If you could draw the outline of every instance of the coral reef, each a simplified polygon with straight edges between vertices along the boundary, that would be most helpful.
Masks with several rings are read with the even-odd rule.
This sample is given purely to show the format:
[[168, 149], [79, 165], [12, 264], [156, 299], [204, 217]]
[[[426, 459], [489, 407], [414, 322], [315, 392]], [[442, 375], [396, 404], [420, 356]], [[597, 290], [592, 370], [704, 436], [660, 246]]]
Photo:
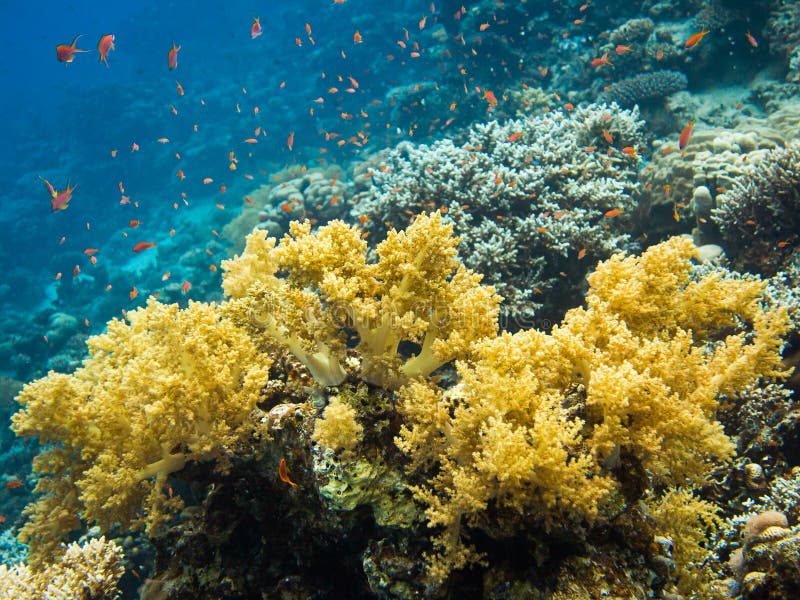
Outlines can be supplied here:
[[560, 319], [565, 308], [579, 304], [584, 288], [584, 275], [597, 259], [604, 258], [627, 243], [631, 218], [636, 206], [638, 156], [623, 153], [621, 149], [642, 147], [642, 125], [636, 111], [622, 111], [615, 104], [578, 107], [571, 112], [556, 111], [529, 119], [478, 124], [468, 130], [463, 145], [445, 139], [426, 146], [404, 143], [372, 159], [368, 188], [355, 194], [353, 215], [366, 220], [365, 228], [381, 236], [387, 227], [403, 227], [412, 214], [442, 206], [460, 239], [459, 249], [466, 266], [481, 274], [503, 297], [504, 325], [514, 328], [530, 324], [535, 313], [538, 318]]
[[749, 174], [736, 180], [730, 189], [716, 198], [717, 207], [712, 213], [712, 219], [720, 229], [725, 247], [736, 268], [748, 270], [770, 276], [775, 274], [789, 258], [798, 242], [798, 232], [800, 228], [800, 144], [793, 143], [786, 147], [774, 150], [764, 157]]
[[668, 540], [670, 564], [666, 570], [675, 580], [674, 585], [675, 591], [686, 597], [718, 597], [723, 593], [722, 586], [714, 581], [715, 577], [707, 562], [710, 556], [709, 541], [722, 526], [721, 519], [717, 516], [718, 508], [712, 503], [695, 497], [684, 489], [671, 490], [653, 502], [650, 513], [655, 523], [654, 528], [660, 538]]
[[113, 320], [108, 325], [108, 332], [88, 339], [90, 358], [72, 375], [54, 373], [26, 385], [17, 398], [23, 409], [14, 415], [12, 428], [20, 436], [37, 438], [45, 446], [33, 465], [40, 478], [35, 491], [42, 496], [26, 510], [30, 518], [21, 531], [21, 539], [30, 545], [31, 565], [37, 567], [55, 552], [62, 537], [80, 526], [80, 521], [95, 522], [105, 531], [118, 524], [125, 528], [146, 526], [153, 532], [182, 505], [165, 484], [168, 475], [183, 468], [188, 461], [216, 459], [221, 469], [225, 465], [224, 455], [249, 435], [248, 417], [267, 381], [271, 358], [258, 352], [246, 334], [229, 321], [221, 318], [215, 306], [191, 302], [186, 310], [150, 299], [146, 307], [127, 313], [127, 321]]
[[[499, 299], [492, 287], [480, 285], [481, 276], [461, 266], [456, 257], [457, 239], [452, 236], [453, 226], [444, 224], [439, 213], [419, 216], [405, 232], [392, 231], [376, 248], [377, 262], [367, 262], [367, 245], [357, 229], [335, 220], [312, 234], [310, 222], [292, 223], [289, 234], [278, 244], [258, 229], [249, 235], [243, 255], [222, 263], [224, 291], [232, 300], [225, 311], [267, 346], [290, 350], [322, 385], [338, 385], [346, 378], [343, 333], [345, 328], [356, 330], [362, 362], [361, 377], [375, 384], [393, 388], [414, 377], [426, 376], [449, 361], [463, 356], [473, 341], [496, 334]], [[418, 353], [409, 359], [398, 353], [401, 342], [418, 344]], [[287, 280], [276, 277], [278, 269], [288, 272]]]
[[63, 598], [73, 600], [112, 600], [119, 597], [118, 582], [124, 573], [122, 549], [113, 542], [100, 537], [82, 544], [72, 543], [65, 547], [62, 556], [54, 563], [39, 571], [32, 571], [24, 562], [10, 567], [0, 563], [0, 597], [17, 600], [38, 600], [44, 598]]
[[315, 168], [295, 167], [282, 170], [272, 175], [271, 179], [277, 183], [262, 185], [246, 195], [246, 204], [241, 213], [223, 228], [222, 235], [233, 244], [231, 254], [239, 253], [243, 250], [246, 236], [256, 227], [267, 231], [270, 236], [278, 237], [287, 232], [290, 221], [300, 218], [308, 219], [315, 224], [323, 224], [330, 220], [344, 216], [348, 211], [347, 206], [350, 194], [349, 187], [343, 180], [343, 173], [337, 166], [326, 168]]
[[641, 74], [612, 83], [605, 92], [602, 99], [608, 102], [614, 102], [624, 107], [630, 107], [648, 100], [663, 99], [667, 96], [685, 89], [688, 83], [686, 76], [682, 73], [677, 71], [662, 70]]
[[[708, 473], [711, 461], [728, 461], [734, 447], [715, 418], [719, 394], [732, 391], [764, 377], [780, 374], [780, 337], [787, 327], [785, 310], [764, 311], [758, 304], [764, 285], [757, 281], [727, 280], [712, 276], [691, 282], [692, 243], [681, 237], [646, 250], [640, 258], [616, 256], [600, 265], [589, 279], [588, 308], [571, 310], [551, 335], [528, 330], [475, 344], [469, 361], [457, 363], [461, 383], [444, 392], [426, 382], [413, 382], [401, 392], [404, 422], [397, 445], [412, 458], [411, 469], [425, 476], [414, 492], [425, 505], [429, 525], [437, 529], [434, 554], [429, 555], [429, 575], [435, 583], [480, 557], [465, 541], [466, 530], [478, 528], [498, 533], [504, 530], [503, 521], [522, 514], [549, 529], [595, 520], [617, 502], [620, 494], [632, 500], [651, 484], [698, 485]], [[725, 328], [739, 329], [739, 333], [718, 337]]]

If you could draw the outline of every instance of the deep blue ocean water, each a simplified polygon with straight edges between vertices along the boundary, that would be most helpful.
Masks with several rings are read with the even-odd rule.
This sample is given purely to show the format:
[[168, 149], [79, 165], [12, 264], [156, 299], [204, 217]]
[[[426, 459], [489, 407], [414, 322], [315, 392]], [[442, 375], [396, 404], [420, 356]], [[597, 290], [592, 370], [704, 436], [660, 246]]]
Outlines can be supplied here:
[[[83, 305], [90, 331], [135, 302], [123, 302], [138, 280], [132, 275], [124, 291], [114, 279], [115, 270], [139, 261], [144, 267], [170, 270], [170, 263], [192, 246], [202, 247], [211, 229], [232, 217], [242, 204], [242, 197], [280, 167], [319, 159], [320, 132], [342, 112], [357, 112], [397, 83], [382, 73], [378, 79], [369, 71], [377, 52], [390, 52], [402, 24], [384, 40], [371, 39], [369, 44], [354, 45], [353, 34], [379, 5], [373, 2], [335, 4], [325, 1], [281, 3], [247, 2], [173, 2], [101, 3], [79, 2], [45, 4], [2, 3], [2, 27], [11, 55], [0, 68], [2, 83], [0, 153], [0, 257], [5, 265], [0, 291], [4, 317], [16, 320], [28, 310], [54, 303]], [[48, 192], [38, 176], [48, 179], [60, 192], [69, 184], [77, 186], [68, 209], [50, 214]], [[90, 52], [76, 54], [73, 62], [62, 64], [55, 59], [55, 44], [68, 43], [79, 33], [78, 47]], [[109, 68], [99, 62], [96, 44], [102, 34], [114, 33], [116, 50], [109, 53]], [[159, 257], [132, 256], [131, 247], [138, 241], [155, 241]], [[173, 42], [180, 45], [177, 70], [167, 70], [167, 53]], [[358, 94], [346, 94], [340, 77], [354, 76], [359, 84]], [[330, 144], [327, 160], [341, 160], [351, 153]], [[249, 32], [255, 16], [259, 16], [264, 34], [252, 40]], [[257, 145], [243, 143], [260, 126], [263, 132]], [[89, 247], [98, 249], [95, 267], [82, 252]], [[231, 151], [238, 161], [236, 173], [229, 170]], [[92, 294], [76, 285], [89, 278]], [[317, 45], [311, 45], [305, 24], [310, 26]], [[342, 89], [335, 98], [327, 92], [332, 85]], [[327, 98], [324, 107], [311, 102], [322, 95]], [[294, 132], [293, 151], [287, 149], [287, 137]], [[191, 274], [172, 271], [172, 277], [188, 279]], [[127, 225], [132, 219], [142, 223], [134, 232]], [[217, 202], [225, 205], [225, 214], [215, 214]], [[139, 302], [154, 289], [142, 288]], [[182, 182], [176, 175], [178, 168], [187, 175]], [[110, 282], [116, 287], [96, 296]], [[178, 96], [177, 81], [186, 93]], [[427, 3], [418, 2], [421, 15]]]

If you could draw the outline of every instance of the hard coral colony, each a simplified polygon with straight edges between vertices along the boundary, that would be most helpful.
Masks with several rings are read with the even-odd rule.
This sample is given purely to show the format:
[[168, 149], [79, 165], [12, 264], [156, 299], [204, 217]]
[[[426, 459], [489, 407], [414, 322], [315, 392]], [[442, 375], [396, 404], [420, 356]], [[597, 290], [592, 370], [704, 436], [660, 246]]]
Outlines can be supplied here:
[[[0, 562], [0, 598], [640, 598], [793, 598], [800, 586], [800, 420], [796, 400], [800, 359], [800, 143], [798, 4], [779, 0], [621, 3], [449, 2], [370, 9], [337, 0], [311, 17], [302, 2], [285, 10], [294, 75], [263, 82], [250, 73], [204, 88], [197, 67], [198, 42], [186, 32], [158, 51], [158, 65], [170, 78], [169, 129], [117, 144], [109, 156], [129, 170], [111, 180], [127, 223], [104, 248], [91, 231], [99, 219], [83, 220], [77, 259], [53, 257], [55, 290], [44, 334], [32, 336], [57, 357], [0, 386], [19, 406], [10, 427], [36, 454], [28, 477], [6, 468], [6, 494], [23, 515], [0, 540], [0, 555], [23, 552]], [[39, 192], [44, 181], [53, 219], [80, 215], [94, 186], [88, 172], [61, 192], [31, 169]], [[275, 15], [239, 16], [243, 62], [261, 60], [277, 36]], [[150, 156], [154, 181], [167, 160], [169, 210], [152, 209], [133, 175]], [[120, 72], [130, 48], [122, 32], [103, 35], [97, 45], [104, 74]], [[129, 307], [97, 333], [75, 307], [81, 302], [119, 314], [119, 298]], [[75, 39], [57, 47], [58, 69], [77, 72], [83, 57]], [[22, 365], [34, 344], [10, 335], [0, 350]], [[235, 79], [236, 97], [225, 110], [226, 133], [212, 120], [224, 88]], [[216, 173], [198, 157], [223, 146], [227, 157]], [[124, 268], [110, 269], [113, 244], [124, 250]], [[70, 181], [64, 174], [40, 171], [51, 181]], [[226, 68], [212, 56], [207, 69]], [[336, 14], [334, 32], [323, 20]]]

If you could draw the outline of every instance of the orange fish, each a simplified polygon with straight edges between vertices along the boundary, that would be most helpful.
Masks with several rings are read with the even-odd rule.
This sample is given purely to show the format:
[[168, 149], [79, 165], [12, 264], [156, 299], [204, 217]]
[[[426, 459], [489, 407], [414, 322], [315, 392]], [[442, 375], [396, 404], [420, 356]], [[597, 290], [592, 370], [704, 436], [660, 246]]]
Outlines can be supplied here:
[[636, 157], [637, 155], [637, 151], [635, 147], [629, 146], [625, 146], [627, 147], [622, 148], [622, 152], [625, 154], [630, 157]]
[[498, 104], [498, 100], [492, 90], [485, 90], [484, 92], [483, 99], [486, 100], [490, 107], [492, 107]]
[[606, 218], [613, 218], [623, 214], [623, 210], [619, 209], [613, 209], [606, 211], [603, 216]]
[[520, 138], [522, 136], [522, 132], [515, 132], [511, 134], [510, 134], [508, 138], [507, 137], [507, 142], [513, 142]]
[[187, 293], [191, 289], [192, 285], [189, 281], [185, 280], [182, 284], [181, 286], [181, 290], [184, 294]]
[[177, 61], [178, 57], [178, 53], [181, 48], [181, 46], [176, 45], [173, 40], [172, 48], [168, 51], [168, 69], [172, 70], [176, 69], [178, 65]]
[[690, 121], [686, 126], [681, 133], [679, 137], [679, 149], [683, 150], [687, 146], [690, 141], [693, 134], [693, 128], [695, 124], [695, 121]]
[[710, 31], [708, 30], [703, 30], [691, 35], [686, 41], [684, 46], [686, 49], [691, 48], [697, 45]]
[[608, 58], [608, 53], [604, 53], [603, 55], [597, 58], [593, 59], [590, 63], [592, 67], [599, 68], [599, 67], [612, 65], [611, 61]]
[[92, 256], [98, 252], [100, 250], [97, 248], [85, 248], [83, 251], [84, 254], [88, 256]]
[[105, 63], [106, 67], [109, 67], [107, 60], [108, 51], [115, 50], [114, 42], [116, 37], [112, 34], [102, 35], [97, 45], [98, 50], [100, 57], [101, 62]]
[[354, 33], [353, 38], [353, 43], [357, 44], [362, 43], [363, 39], [362, 36], [358, 30], [357, 29]]
[[77, 41], [82, 34], [80, 34], [75, 37], [70, 45], [60, 44], [56, 46], [57, 60], [63, 63], [71, 63], [74, 59], [74, 54], [77, 52], [88, 52], [88, 50], [78, 49], [76, 46]]
[[290, 152], [293, 148], [294, 138], [294, 133], [292, 130], [289, 135], [287, 139], [287, 146]]
[[134, 300], [138, 295], [139, 292], [137, 287], [133, 286], [132, 290], [129, 293], [130, 300]]
[[746, 34], [746, 38], [750, 44], [753, 48], [757, 48], [758, 46], [758, 42], [754, 36], [748, 31], [747, 30]]
[[252, 40], [258, 37], [263, 33], [259, 17], [255, 17], [251, 29], [250, 34]]
[[184, 94], [184, 90], [181, 84], [176, 79], [176, 82], [177, 92], [179, 96], [183, 96]]
[[606, 129], [602, 129], [602, 134], [604, 138], [609, 144], [613, 144], [613, 137], [610, 132], [609, 133]]
[[54, 212], [58, 210], [66, 210], [72, 198], [72, 193], [77, 186], [70, 186], [68, 181], [66, 190], [56, 191], [50, 182], [40, 176], [38, 177], [44, 182], [51, 197], [50, 201], [51, 203], [51, 212]]
[[585, 257], [587, 250], [585, 247], [579, 250], [577, 256], [578, 260], [582, 260]]
[[5, 485], [7, 489], [15, 489], [20, 487], [24, 484], [21, 480], [17, 479], [11, 479], [13, 480], [8, 480]]
[[154, 242], [142, 241], [135, 244], [133, 248], [133, 253], [139, 253], [149, 249], [156, 245]]
[[293, 487], [297, 487], [297, 484], [291, 481], [288, 474], [288, 470], [286, 462], [284, 458], [281, 458], [279, 463], [278, 472], [279, 478], [284, 482], [288, 484]]
[[615, 47], [615, 53], [618, 55], [623, 55], [628, 53], [632, 51], [633, 49], [629, 46], [620, 44]]

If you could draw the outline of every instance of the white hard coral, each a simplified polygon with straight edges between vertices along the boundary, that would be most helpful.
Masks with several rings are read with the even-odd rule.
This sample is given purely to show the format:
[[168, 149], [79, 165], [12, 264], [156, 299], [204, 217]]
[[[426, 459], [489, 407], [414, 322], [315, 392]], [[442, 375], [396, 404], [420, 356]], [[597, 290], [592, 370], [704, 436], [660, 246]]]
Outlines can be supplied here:
[[65, 547], [63, 556], [55, 562], [38, 571], [34, 571], [22, 563], [9, 567], [0, 564], [0, 598], [18, 600], [60, 599], [81, 600], [114, 599], [121, 595], [116, 585], [124, 573], [122, 549], [114, 542], [101, 537], [82, 544], [72, 543]]

